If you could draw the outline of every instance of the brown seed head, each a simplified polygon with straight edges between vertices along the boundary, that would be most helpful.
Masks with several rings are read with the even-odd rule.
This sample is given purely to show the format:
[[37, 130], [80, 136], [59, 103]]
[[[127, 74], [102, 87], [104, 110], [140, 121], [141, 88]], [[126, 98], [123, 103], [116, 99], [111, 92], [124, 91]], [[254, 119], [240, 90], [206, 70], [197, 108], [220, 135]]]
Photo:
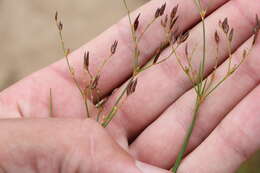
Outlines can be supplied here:
[[166, 14], [164, 19], [161, 20], [161, 26], [165, 28], [166, 28], [168, 20], [168, 15]]
[[118, 43], [118, 42], [119, 41], [115, 40], [111, 47], [111, 54], [115, 54], [117, 49]]
[[189, 31], [188, 31], [185, 33], [181, 34], [178, 38], [177, 43], [180, 44], [184, 43], [188, 38], [190, 34], [189, 35]]
[[228, 38], [231, 43], [233, 40], [234, 33], [234, 29], [232, 28], [229, 34], [229, 38]]
[[137, 79], [136, 79], [132, 81], [131, 81], [128, 86], [127, 89], [127, 96], [129, 96], [135, 92], [137, 84]]
[[84, 69], [87, 70], [88, 70], [89, 66], [89, 51], [86, 53], [85, 51], [84, 56]]
[[256, 25], [260, 27], [260, 21], [257, 13], [256, 15]]
[[141, 14], [142, 13], [139, 13], [134, 22], [134, 30], [135, 32], [138, 28], [139, 24], [139, 18]]
[[259, 34], [260, 28], [260, 22], [257, 14], [256, 17], [256, 24], [253, 30], [254, 37], [253, 40], [252, 45], [255, 45], [256, 42]]
[[160, 16], [160, 12], [161, 10], [162, 9], [158, 8], [157, 9], [154, 16], [156, 17], [154, 18], [158, 18]]
[[166, 8], [166, 3], [165, 3], [161, 6], [160, 11], [160, 15], [161, 17], [164, 13]]
[[174, 20], [171, 21], [170, 26], [170, 30], [172, 30], [172, 29], [176, 23], [179, 17], [178, 15]]
[[219, 35], [217, 31], [215, 31], [215, 37], [214, 35], [215, 39], [215, 41], [218, 45], [220, 41], [220, 39]]
[[254, 46], [256, 43], [259, 33], [259, 30], [257, 33], [256, 31], [254, 35], [253, 38], [254, 36], [252, 44]]
[[244, 60], [247, 56], [247, 51], [248, 50], [244, 49], [243, 54], [243, 58]]
[[171, 14], [171, 21], [174, 20], [175, 17], [177, 13], [178, 9], [178, 5], [177, 5], [172, 9]]
[[225, 34], [228, 34], [230, 26], [229, 28], [228, 19], [229, 18], [225, 18], [225, 19], [222, 24], [222, 28]]
[[185, 54], [187, 58], [189, 55], [188, 46], [188, 42], [185, 46]]

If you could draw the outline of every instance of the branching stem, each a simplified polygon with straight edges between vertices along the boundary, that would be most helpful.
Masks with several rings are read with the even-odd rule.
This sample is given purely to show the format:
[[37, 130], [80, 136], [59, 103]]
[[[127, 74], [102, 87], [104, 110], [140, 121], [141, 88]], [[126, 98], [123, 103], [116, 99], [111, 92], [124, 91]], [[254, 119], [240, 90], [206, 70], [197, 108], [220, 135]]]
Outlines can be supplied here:
[[69, 49], [66, 49], [65, 44], [62, 33], [62, 29], [59, 29], [59, 24], [56, 20], [56, 24], [57, 26], [59, 31], [59, 35], [62, 49], [65, 57], [68, 68], [74, 82], [80, 92], [81, 95], [84, 101], [86, 110], [86, 115], [89, 119], [90, 115], [87, 101], [87, 97], [86, 97], [84, 92], [80, 86], [80, 85], [75, 76], [75, 72], [73, 68], [71, 67], [68, 56], [69, 56]]

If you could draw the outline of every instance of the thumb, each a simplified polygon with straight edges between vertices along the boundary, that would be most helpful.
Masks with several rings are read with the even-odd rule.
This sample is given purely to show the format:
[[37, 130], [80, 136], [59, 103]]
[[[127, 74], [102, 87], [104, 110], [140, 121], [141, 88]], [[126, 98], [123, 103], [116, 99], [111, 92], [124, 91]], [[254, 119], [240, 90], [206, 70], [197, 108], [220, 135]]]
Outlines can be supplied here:
[[134, 161], [127, 152], [126, 152], [115, 142], [110, 137], [106, 132], [106, 131], [93, 121], [89, 120], [61, 119], [18, 119], [16, 120], [1, 120], [0, 123], [0, 172], [9, 173], [38, 173], [42, 172], [49, 173], [141, 173]]
[[111, 138], [102, 127], [92, 120], [66, 119], [14, 119], [12, 120], [0, 120], [0, 173], [38, 173], [42, 172], [47, 173], [167, 173], [168, 171], [157, 168], [141, 162], [136, 161]]

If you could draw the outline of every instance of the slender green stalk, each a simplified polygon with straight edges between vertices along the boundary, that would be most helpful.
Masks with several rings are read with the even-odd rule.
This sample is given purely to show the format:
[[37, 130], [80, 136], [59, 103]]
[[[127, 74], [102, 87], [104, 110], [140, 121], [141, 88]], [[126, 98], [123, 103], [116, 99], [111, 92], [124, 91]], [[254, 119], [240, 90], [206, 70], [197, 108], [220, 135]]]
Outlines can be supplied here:
[[68, 68], [73, 80], [79, 91], [84, 100], [86, 111], [86, 115], [89, 119], [90, 115], [88, 107], [87, 99], [84, 93], [84, 92], [80, 86], [80, 85], [75, 76], [75, 72], [73, 68], [71, 67], [68, 56], [70, 52], [68, 51], [70, 50], [66, 49], [65, 44], [62, 33], [62, 28], [59, 28], [59, 24], [60, 25], [56, 19], [56, 24], [58, 28], [59, 32], [59, 34], [62, 50], [64, 54]]
[[[206, 32], [205, 23], [204, 16], [200, 15], [202, 16], [203, 34], [203, 54], [202, 61], [200, 65], [199, 72], [199, 78], [198, 91], [202, 91], [201, 92], [203, 91], [202, 87], [203, 89], [203, 80], [205, 71], [205, 67], [206, 53]], [[200, 93], [201, 95], [204, 93]]]
[[113, 56], [115, 54], [111, 54], [103, 61], [98, 69], [98, 71], [96, 75], [97, 76], [99, 76], [100, 75], [102, 70], [104, 67], [109, 61]]
[[228, 37], [227, 33], [226, 36], [228, 48], [229, 55], [228, 60], [228, 72], [226, 73], [230, 73], [231, 69], [232, 55], [231, 42], [228, 38]]
[[144, 35], [155, 21], [156, 21], [156, 18], [155, 18], [149, 23], [148, 24], [142, 32], [137, 40], [137, 42], [141, 42], [140, 41], [143, 37]]
[[96, 121], [99, 122], [100, 120], [100, 118], [102, 111], [98, 111], [98, 116], [97, 114]]
[[[123, 97], [126, 93], [129, 85], [137, 76], [140, 73], [146, 70], [152, 66], [153, 65], [144, 66], [146, 67], [141, 68], [139, 64], [139, 54], [140, 56], [138, 45], [139, 42], [145, 33], [151, 26], [155, 21], [157, 19], [153, 19], [145, 28], [141, 34], [139, 38], [137, 38], [135, 29], [132, 22], [130, 15], [130, 11], [126, 2], [126, 0], [123, 0], [124, 5], [127, 11], [127, 14], [131, 30], [132, 39], [134, 44], [133, 63], [133, 74], [131, 78], [119, 96], [116, 100], [111, 110], [104, 120], [104, 121], [102, 124], [103, 127], [107, 127], [107, 126], [112, 120], [116, 115], [120, 106], [121, 105], [119, 105]], [[165, 59], [158, 63], [161, 63], [167, 59]]]
[[133, 61], [134, 63], [133, 64], [134, 68], [133, 75], [137, 75], [135, 74], [138, 73], [139, 67], [139, 52], [138, 43], [137, 39], [136, 32], [134, 29], [130, 15], [130, 11], [126, 2], [126, 0], [123, 0], [125, 7], [127, 11], [127, 14], [131, 30], [131, 33], [134, 44], [134, 61]]
[[197, 96], [197, 98], [194, 111], [193, 116], [193, 117], [192, 121], [185, 138], [180, 151], [178, 154], [177, 159], [175, 163], [175, 164], [171, 170], [173, 173], [177, 173], [177, 171], [181, 163], [183, 157], [185, 153], [189, 143], [192, 133], [196, 123], [196, 121], [200, 107], [201, 104], [199, 96]]
[[103, 121], [102, 125], [104, 128], [108, 126], [109, 122], [110, 123], [117, 113], [118, 109], [118, 106], [124, 95], [126, 94], [127, 90], [127, 89], [129, 85], [134, 79], [134, 77], [132, 77], [129, 81], [126, 86], [123, 90], [119, 96], [116, 100], [111, 110], [107, 116], [104, 120], [104, 123]]
[[138, 72], [139, 73], [143, 72], [148, 69], [155, 65], [158, 65], [164, 62], [170, 58], [174, 53], [173, 49], [170, 54], [159, 61], [155, 63], [152, 63], [152, 62], [156, 56], [155, 54], [154, 58], [152, 58], [150, 62], [149, 61], [148, 65], [142, 67]]
[[[207, 83], [207, 79], [204, 83], [203, 80], [205, 71], [206, 51], [206, 36], [205, 17], [205, 13], [206, 11], [202, 9], [201, 5], [200, 0], [196, 0], [198, 1], [195, 1], [200, 12], [201, 17], [202, 21], [203, 29], [203, 55], [202, 60], [200, 64], [198, 78], [197, 76], [198, 83], [194, 85], [194, 88], [197, 94], [197, 97], [192, 121], [185, 137], [180, 151], [178, 154], [177, 159], [172, 169], [170, 170], [174, 173], [177, 173], [177, 171], [180, 165], [184, 155], [187, 149], [192, 133], [194, 129], [198, 114], [202, 101], [202, 100], [205, 90]], [[190, 77], [191, 79], [191, 81], [193, 81], [192, 77]], [[184, 69], [183, 69], [186, 73], [187, 74], [186, 70]]]
[[50, 98], [49, 102], [50, 106], [49, 104], [50, 108], [50, 117], [53, 117], [53, 101], [52, 90], [50, 87], [50, 96], [49, 100]]

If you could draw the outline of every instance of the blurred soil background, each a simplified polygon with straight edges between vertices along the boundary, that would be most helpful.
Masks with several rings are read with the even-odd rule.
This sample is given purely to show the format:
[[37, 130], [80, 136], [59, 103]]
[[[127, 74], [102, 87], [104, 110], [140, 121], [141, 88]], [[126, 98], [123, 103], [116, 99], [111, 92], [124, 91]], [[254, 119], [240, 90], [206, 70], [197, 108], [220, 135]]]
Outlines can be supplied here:
[[[44, 67], [56, 61], [62, 57], [56, 28], [54, 24], [53, 18], [54, 12], [58, 10], [65, 26], [64, 35], [68, 46], [74, 49], [79, 47], [102, 32], [107, 28], [118, 21], [126, 12], [120, 0], [75, 0], [71, 1], [65, 0], [47, 0], [43, 1], [37, 0], [0, 0], [0, 33], [1, 43], [0, 50], [1, 54], [0, 73], [0, 91], [27, 75]], [[260, 159], [257, 155], [242, 167], [239, 173], [260, 173]], [[147, 0], [129, 0], [129, 6], [134, 9], [149, 1]]]

